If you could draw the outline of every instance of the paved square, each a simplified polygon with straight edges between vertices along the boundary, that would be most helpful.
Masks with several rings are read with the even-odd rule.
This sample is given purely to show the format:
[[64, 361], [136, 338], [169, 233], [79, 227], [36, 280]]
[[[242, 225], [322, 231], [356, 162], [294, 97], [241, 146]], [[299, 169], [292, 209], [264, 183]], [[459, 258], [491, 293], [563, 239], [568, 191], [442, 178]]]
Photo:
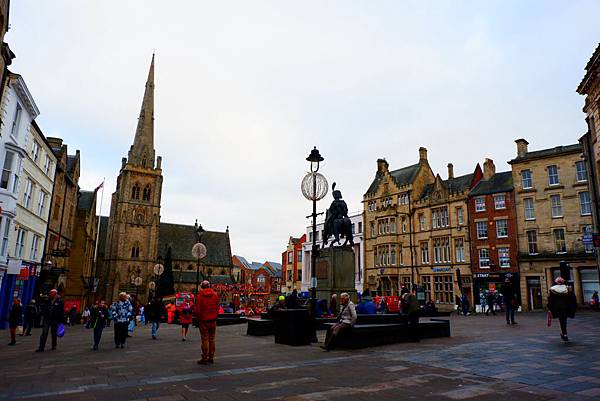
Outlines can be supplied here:
[[506, 326], [501, 316], [451, 317], [453, 338], [425, 340], [419, 343], [401, 344], [351, 351], [324, 352], [318, 346], [292, 347], [274, 344], [273, 337], [249, 337], [245, 335], [246, 325], [218, 327], [217, 362], [211, 366], [198, 366], [195, 361], [200, 357], [198, 332], [193, 330], [187, 342], [180, 342], [178, 326], [162, 325], [158, 341], [151, 340], [149, 326], [139, 326], [123, 350], [113, 349], [112, 328], [105, 331], [99, 352], [91, 351], [92, 332], [80, 326], [69, 329], [65, 337], [59, 341], [58, 350], [34, 354], [40, 329], [31, 337], [19, 337], [17, 347], [7, 347], [8, 339], [0, 345], [2, 364], [0, 371], [0, 400], [20, 399], [71, 400], [148, 400], [157, 401], [180, 400], [518, 400], [596, 400], [600, 393], [600, 371], [598, 361], [600, 313], [581, 313], [569, 323], [571, 343], [561, 343], [556, 327], [546, 328], [544, 314], [531, 313], [518, 316], [518, 326]]

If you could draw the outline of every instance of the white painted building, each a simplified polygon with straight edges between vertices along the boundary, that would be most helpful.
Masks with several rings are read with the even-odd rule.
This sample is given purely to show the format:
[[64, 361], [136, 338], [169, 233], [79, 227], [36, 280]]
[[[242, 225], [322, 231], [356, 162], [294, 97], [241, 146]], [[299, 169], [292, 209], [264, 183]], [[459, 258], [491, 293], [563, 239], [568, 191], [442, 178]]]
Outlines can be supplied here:
[[[363, 236], [364, 238], [363, 215], [362, 211], [348, 215], [352, 223], [352, 231], [354, 234], [355, 274], [355, 289], [362, 294], [364, 282], [364, 251]], [[310, 287], [312, 240], [312, 225], [307, 227], [306, 232], [307, 241], [303, 245], [302, 272], [302, 291], [308, 291]], [[316, 243], [318, 248], [321, 248], [323, 244], [322, 238], [324, 227], [324, 222], [322, 221], [317, 223], [317, 230]], [[331, 246], [331, 241], [333, 238], [332, 236], [327, 246]], [[340, 239], [341, 244], [346, 240]]]

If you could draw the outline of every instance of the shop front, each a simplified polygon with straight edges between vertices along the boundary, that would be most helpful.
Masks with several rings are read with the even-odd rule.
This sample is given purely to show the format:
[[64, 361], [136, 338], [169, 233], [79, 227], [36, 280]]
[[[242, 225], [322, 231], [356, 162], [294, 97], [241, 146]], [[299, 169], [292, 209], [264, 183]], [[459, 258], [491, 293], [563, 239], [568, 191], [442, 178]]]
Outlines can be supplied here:
[[520, 301], [521, 297], [519, 287], [519, 274], [510, 272], [492, 272], [488, 273], [473, 273], [473, 284], [475, 296], [474, 298], [475, 305], [479, 305], [481, 306], [486, 305], [486, 295], [490, 292], [502, 294], [502, 288], [505, 284], [506, 280], [510, 280], [513, 288], [517, 290], [517, 295]]
[[15, 296], [20, 299], [23, 306], [27, 305], [33, 297], [37, 272], [37, 266], [20, 260], [10, 260], [7, 269], [4, 273], [1, 281], [0, 290], [0, 329], [6, 329], [8, 315]]

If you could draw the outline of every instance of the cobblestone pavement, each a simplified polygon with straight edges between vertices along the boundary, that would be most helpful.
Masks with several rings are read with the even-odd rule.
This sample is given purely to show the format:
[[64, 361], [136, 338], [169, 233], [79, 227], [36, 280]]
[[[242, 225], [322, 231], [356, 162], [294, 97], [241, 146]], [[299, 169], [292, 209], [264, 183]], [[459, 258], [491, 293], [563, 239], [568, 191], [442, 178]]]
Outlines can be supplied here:
[[70, 329], [59, 343], [58, 350], [34, 354], [40, 329], [31, 337], [19, 337], [17, 347], [7, 347], [8, 338], [0, 344], [0, 400], [18, 399], [71, 400], [146, 400], [159, 401], [182, 400], [499, 400], [598, 400], [600, 396], [600, 313], [582, 313], [569, 323], [571, 343], [561, 343], [557, 327], [547, 328], [544, 314], [524, 314], [518, 316], [519, 325], [507, 326], [501, 316], [451, 317], [453, 338], [425, 340], [419, 343], [399, 344], [353, 351], [324, 352], [318, 346], [292, 347], [274, 344], [272, 337], [246, 337], [244, 325], [219, 327], [217, 334], [217, 359], [213, 366], [199, 366], [199, 334], [193, 329], [187, 342], [181, 342], [178, 327], [162, 325], [157, 342], [150, 338], [149, 326], [139, 326], [123, 350], [113, 348], [112, 328], [105, 331], [100, 351], [90, 351], [92, 332], [80, 326]]

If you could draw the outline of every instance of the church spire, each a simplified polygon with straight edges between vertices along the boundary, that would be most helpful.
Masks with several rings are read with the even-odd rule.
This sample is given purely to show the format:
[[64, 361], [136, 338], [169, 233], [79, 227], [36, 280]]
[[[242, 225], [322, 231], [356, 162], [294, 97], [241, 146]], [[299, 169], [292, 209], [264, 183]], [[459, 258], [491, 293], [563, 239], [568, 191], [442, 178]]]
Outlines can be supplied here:
[[154, 144], [154, 54], [153, 54], [146, 84], [144, 96], [136, 131], [134, 141], [129, 151], [128, 158], [128, 163], [141, 167], [154, 168], [155, 155]]

